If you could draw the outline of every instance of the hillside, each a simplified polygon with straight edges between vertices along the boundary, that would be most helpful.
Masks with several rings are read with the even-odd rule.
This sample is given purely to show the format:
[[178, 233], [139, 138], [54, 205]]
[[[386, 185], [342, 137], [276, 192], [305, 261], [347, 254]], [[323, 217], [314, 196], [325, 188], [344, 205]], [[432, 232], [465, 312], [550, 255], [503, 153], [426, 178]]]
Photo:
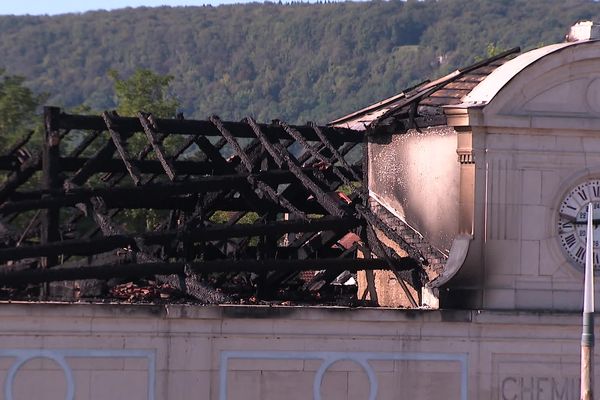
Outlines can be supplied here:
[[280, 118], [293, 122], [317, 121], [324, 122], [399, 91], [428, 77], [437, 76], [484, 56], [489, 43], [501, 48], [520, 46], [525, 49], [562, 40], [570, 25], [580, 19], [600, 19], [600, 4], [590, 0], [430, 0], [345, 3], [303, 4], [252, 4], [212, 7], [144, 8], [54, 16], [0, 16], [0, 63], [9, 73], [23, 75], [32, 89], [50, 93], [48, 103], [68, 108], [86, 104], [99, 111], [114, 106], [112, 84], [106, 72], [113, 68], [125, 77], [140, 66], [174, 76], [172, 90], [180, 101], [186, 116], [203, 118], [215, 113], [226, 119], [238, 119], [250, 114], [263, 121]]

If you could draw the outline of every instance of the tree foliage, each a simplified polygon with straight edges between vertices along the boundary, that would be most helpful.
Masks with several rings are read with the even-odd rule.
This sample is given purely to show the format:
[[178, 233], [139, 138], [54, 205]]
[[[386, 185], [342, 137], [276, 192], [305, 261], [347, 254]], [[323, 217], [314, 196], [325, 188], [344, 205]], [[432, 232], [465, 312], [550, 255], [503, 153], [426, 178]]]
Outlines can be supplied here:
[[33, 129], [40, 121], [34, 116], [39, 105], [46, 99], [46, 95], [36, 95], [29, 88], [24, 85], [25, 78], [17, 75], [8, 75], [4, 69], [0, 69], [0, 139], [0, 149], [4, 150], [21, 137], [26, 134], [27, 130]]
[[114, 89], [117, 101], [117, 112], [123, 116], [135, 116], [139, 110], [151, 113], [157, 117], [174, 117], [178, 106], [178, 101], [169, 95], [169, 86], [174, 77], [167, 75], [159, 75], [148, 69], [139, 68], [127, 79], [121, 79], [118, 73], [114, 69], [108, 72], [109, 76], [114, 82]]
[[490, 42], [497, 48], [520, 46], [524, 49], [562, 41], [570, 25], [581, 19], [600, 19], [600, 3], [590, 0], [440, 0], [409, 1], [390, 0], [367, 2], [264, 4], [225, 5], [217, 7], [140, 8], [50, 16], [0, 16], [0, 52], [8, 72], [25, 75], [33, 90], [53, 93], [49, 103], [69, 108], [85, 103], [95, 110], [114, 108], [116, 104], [108, 71], [113, 69], [128, 77], [141, 68], [174, 77], [169, 82], [186, 117], [205, 118], [213, 113], [227, 119], [239, 119], [249, 115], [265, 122], [275, 118], [302, 123], [308, 120], [324, 122], [396, 93], [424, 79], [438, 76], [470, 63], [485, 55]]

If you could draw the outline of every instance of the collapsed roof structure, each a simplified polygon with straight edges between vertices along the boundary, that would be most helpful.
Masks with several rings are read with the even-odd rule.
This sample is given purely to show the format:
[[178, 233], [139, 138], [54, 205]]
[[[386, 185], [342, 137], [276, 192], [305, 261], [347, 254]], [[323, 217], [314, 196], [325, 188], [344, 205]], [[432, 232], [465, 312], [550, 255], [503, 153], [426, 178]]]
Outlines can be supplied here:
[[[344, 283], [358, 270], [387, 269], [395, 276], [408, 306], [421, 306], [420, 287], [443, 273], [449, 252], [428, 241], [420, 232], [369, 200], [366, 145], [367, 137], [447, 124], [441, 107], [455, 103], [519, 49], [514, 49], [431, 82], [425, 82], [398, 95], [323, 126], [312, 124], [293, 126], [280, 121], [260, 125], [250, 117], [240, 122], [225, 122], [215, 116], [207, 120], [159, 119], [142, 112], [136, 117], [122, 117], [111, 111], [98, 116], [67, 114], [55, 107], [45, 107], [43, 149], [36, 149], [28, 144], [31, 134], [0, 157], [0, 169], [8, 174], [0, 189], [1, 242], [0, 255], [0, 284], [8, 294], [28, 285], [40, 285], [43, 296], [59, 293], [69, 299], [91, 278], [113, 287], [124, 280], [146, 278], [170, 286], [203, 303], [239, 301], [241, 292], [258, 299], [298, 299], [298, 292], [315, 301], [325, 302], [323, 293], [334, 283]], [[48, 282], [78, 281], [79, 284], [54, 285], [48, 288]], [[165, 140], [175, 143], [165, 150]], [[141, 209], [141, 222], [134, 221]]]

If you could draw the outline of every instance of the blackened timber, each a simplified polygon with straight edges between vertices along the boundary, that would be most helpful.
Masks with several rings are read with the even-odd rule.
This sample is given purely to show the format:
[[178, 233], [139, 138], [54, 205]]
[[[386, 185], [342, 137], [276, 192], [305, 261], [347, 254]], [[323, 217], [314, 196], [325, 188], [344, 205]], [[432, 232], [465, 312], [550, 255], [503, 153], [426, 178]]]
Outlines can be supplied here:
[[[290, 171], [267, 171], [254, 174], [223, 175], [198, 177], [194, 180], [170, 184], [149, 184], [139, 187], [120, 187], [91, 189], [85, 188], [74, 188], [66, 192], [59, 190], [47, 190], [21, 193], [17, 196], [21, 200], [14, 202], [6, 202], [0, 206], [0, 215], [6, 215], [13, 212], [31, 210], [45, 207], [64, 206], [71, 206], [84, 201], [90, 197], [99, 196], [104, 198], [108, 201], [117, 201], [120, 196], [132, 197], [140, 199], [145, 196], [155, 196], [159, 198], [165, 198], [169, 196], [209, 192], [217, 192], [227, 189], [238, 189], [245, 187], [248, 181], [257, 182], [257, 186], [262, 189], [268, 186], [263, 181], [275, 184], [290, 183], [294, 178]], [[278, 198], [278, 194], [272, 193], [281, 208], [290, 209], [283, 204], [282, 197]], [[303, 214], [296, 209], [293, 211]]]
[[[43, 145], [42, 167], [43, 171], [43, 188], [49, 191], [55, 190], [61, 187], [61, 183], [59, 178], [60, 148], [59, 150], [60, 138], [58, 128], [58, 118], [60, 110], [55, 107], [45, 107], [44, 110], [45, 135]], [[41, 215], [42, 228], [41, 237], [41, 243], [46, 244], [60, 240], [60, 231], [59, 208], [54, 206], [49, 206]], [[51, 255], [42, 260], [43, 267], [49, 267], [57, 264], [59, 259], [55, 256]]]
[[29, 131], [25, 136], [11, 147], [5, 154], [6, 155], [11, 156], [16, 154], [19, 149], [27, 144], [33, 135], [34, 131]]
[[136, 186], [141, 184], [141, 179], [139, 171], [131, 164], [130, 157], [127, 151], [126, 146], [127, 146], [120, 132], [118, 132], [117, 127], [113, 121], [113, 117], [107, 112], [104, 112], [102, 115], [117, 151], [134, 183]]
[[169, 242], [174, 239], [191, 242], [204, 240], [213, 241], [234, 237], [256, 236], [265, 234], [280, 235], [292, 232], [309, 232], [325, 230], [348, 230], [357, 226], [362, 222], [352, 218], [337, 218], [326, 217], [307, 221], [282, 221], [260, 224], [236, 224], [232, 226], [214, 225], [187, 231], [174, 231], [150, 232], [137, 235], [119, 235], [90, 239], [65, 240], [58, 242], [41, 245], [27, 246], [0, 249], [0, 263], [9, 260], [16, 260], [31, 257], [55, 256], [62, 254], [89, 255], [95, 254], [122, 247], [127, 247], [139, 242], [145, 245], [161, 245]]
[[[328, 251], [330, 247], [349, 232], [347, 231], [322, 231], [316, 234], [309, 233], [301, 236], [289, 245], [289, 249], [296, 249], [297, 253], [296, 254], [297, 259], [308, 259], [316, 256], [321, 257], [321, 254]], [[285, 281], [291, 278], [288, 274], [275, 271], [268, 277], [267, 284], [274, 287], [279, 286], [281, 282]]]
[[[69, 155], [71, 157], [77, 157], [81, 155], [89, 145], [90, 145], [99, 137], [102, 132], [103, 131], [93, 131], [93, 132], [86, 136]], [[62, 168], [62, 163], [61, 166]]]
[[248, 171], [251, 172], [255, 170], [255, 166], [248, 156], [243, 150], [235, 138], [231, 133], [224, 125], [222, 121], [216, 116], [211, 116], [210, 121], [218, 130], [222, 137], [226, 139], [227, 141], [232, 147]]
[[17, 156], [15, 155], [2, 155], [4, 156], [0, 156], [0, 170], [7, 171], [16, 171], [20, 166], [19, 160]]
[[[183, 174], [196, 175], [219, 174], [227, 173], [222, 169], [216, 169], [214, 164], [204, 161], [174, 161], [172, 164], [174, 169]], [[161, 163], [156, 160], [131, 160], [131, 162], [141, 173], [156, 174], [163, 174], [164, 170]], [[96, 172], [101, 173], [127, 172], [121, 160], [112, 158], [104, 161], [97, 169]], [[61, 169], [66, 172], [72, 171], [76, 171], [87, 162], [85, 158], [76, 158], [66, 157], [61, 159]]]
[[254, 133], [261, 143], [274, 162], [281, 168], [283, 166], [284, 162], [283, 158], [279, 149], [275, 148], [274, 144], [270, 140], [277, 141], [278, 139], [264, 133], [255, 121], [251, 118], [246, 118], [247, 123], [252, 129]]
[[[193, 273], [187, 273], [189, 268], [185, 266], [183, 272], [178, 274], [178, 277], [172, 276], [157, 275], [155, 278], [158, 282], [168, 284], [174, 287], [177, 287], [196, 298], [203, 301], [207, 300], [210, 302], [221, 302], [225, 300], [223, 296], [202, 284]], [[123, 234], [123, 229], [112, 221], [107, 212], [105, 202], [100, 198], [93, 198], [91, 201], [94, 219], [98, 224], [104, 235], [109, 236]], [[132, 246], [137, 261], [145, 263], [163, 263], [165, 260], [158, 258], [154, 251], [143, 243], [139, 237], [134, 237], [135, 246]]]
[[385, 235], [396, 243], [401, 249], [407, 253], [409, 257], [422, 264], [427, 264], [428, 262], [422, 254], [395, 231], [389, 227], [376, 215], [369, 209], [360, 204], [356, 204], [355, 207], [358, 212], [371, 227], [382, 231]]
[[[185, 160], [172, 162], [174, 169], [182, 174], [191, 175], [226, 174], [228, 169], [221, 168], [214, 163], [206, 161], [192, 161]], [[30, 163], [27, 162], [21, 167], [17, 158], [13, 156], [0, 156], [0, 170], [16, 171], [20, 169], [33, 168], [32, 172], [40, 171], [42, 167], [40, 162]], [[160, 162], [156, 160], [131, 160], [131, 162], [141, 173], [148, 174], [161, 174], [165, 172]], [[74, 157], [60, 157], [60, 168], [62, 172], [78, 172], [91, 158]], [[104, 160], [96, 169], [93, 173], [118, 173], [127, 172], [121, 160], [113, 158], [109, 158]], [[237, 159], [229, 162], [233, 168], [238, 164]], [[307, 167], [306, 172], [311, 172]]]
[[[314, 291], [318, 291], [324, 286], [329, 284], [342, 274], [337, 271], [333, 270], [321, 270], [308, 282], [303, 285], [304, 290]], [[337, 258], [354, 258], [355, 253], [358, 248], [358, 244], [354, 243], [350, 248], [344, 250]], [[345, 272], [349, 274], [348, 270], [341, 273], [343, 274]]]
[[39, 270], [5, 271], [0, 272], [0, 281], [2, 285], [7, 286], [69, 280], [125, 278], [142, 278], [157, 275], [183, 274], [186, 266], [196, 272], [217, 272], [224, 273], [245, 271], [259, 273], [273, 270], [282, 271], [296, 271], [322, 269], [341, 271], [353, 271], [385, 268], [386, 262], [380, 259], [361, 259], [331, 258], [329, 259], [295, 260], [242, 260], [210, 261], [198, 263], [159, 263], [125, 264], [94, 266], [87, 266], [68, 268], [59, 267], [50, 269]]
[[[195, 135], [200, 132], [206, 136], [221, 136], [220, 132], [211, 121], [195, 120], [156, 119], [157, 132], [174, 134]], [[61, 129], [102, 130], [107, 129], [103, 120], [100, 116], [75, 115], [61, 113], [59, 120]], [[345, 128], [321, 126], [323, 132], [333, 143], [338, 144], [348, 142], [361, 143], [364, 133]], [[142, 132], [143, 129], [138, 118], [128, 117], [115, 117], [114, 121], [119, 127], [121, 133]], [[247, 124], [242, 122], [228, 122], [222, 122], [234, 137], [254, 138], [254, 134]], [[279, 139], [285, 139], [289, 136], [280, 126], [261, 124], [261, 129]], [[302, 134], [307, 140], [318, 141], [318, 137], [310, 126], [300, 126], [292, 125], [292, 127]]]
[[[252, 186], [269, 197], [275, 203], [287, 209], [295, 216], [305, 220], [307, 219], [306, 215], [301, 211], [287, 199], [283, 196], [278, 194], [275, 190], [266, 183], [252, 175], [247, 177], [247, 180]], [[256, 169], [253, 157], [252, 160], [244, 151], [236, 140], [231, 134], [218, 117], [214, 116], [210, 119], [217, 129], [232, 147], [234, 151], [246, 168], [248, 172], [252, 172]]]
[[157, 157], [163, 167], [165, 172], [171, 181], [175, 180], [175, 176], [174, 168], [170, 161], [166, 158], [164, 149], [161, 144], [159, 140], [157, 140], [157, 135], [147, 118], [147, 116], [142, 113], [139, 113], [138, 116], [141, 124], [147, 137], [150, 144], [154, 150]]
[[[146, 196], [142, 195], [138, 196], [113, 196], [103, 196], [106, 202], [107, 208], [112, 209], [120, 208], [133, 209], [164, 209], [194, 211], [197, 200], [194, 196]], [[54, 206], [54, 207], [75, 206], [79, 203], [87, 199], [76, 196], [67, 195], [35, 200], [27, 200], [11, 203], [5, 203], [0, 206], [0, 215], [6, 215], [16, 212], [20, 212]], [[244, 210], [249, 209], [249, 206], [237, 201], [225, 200], [219, 203], [219, 208], [225, 211], [234, 210]], [[256, 204], [257, 210], [268, 205], [263, 204]]]
[[132, 237], [121, 235], [113, 235], [113, 236], [90, 239], [84, 239], [64, 240], [60, 242], [28, 246], [23, 245], [18, 247], [0, 249], [0, 262], [4, 263], [9, 260], [17, 260], [26, 258], [55, 256], [62, 255], [91, 255], [106, 252], [119, 248], [123, 248], [136, 244]]
[[304, 147], [308, 152], [310, 154], [324, 164], [328, 166], [331, 162], [316, 149], [308, 143], [304, 137], [296, 130], [291, 127], [286, 123], [282, 121], [276, 121], [287, 133]]
[[13, 173], [0, 188], [0, 203], [5, 202], [15, 190], [30, 179], [42, 166], [42, 157], [38, 154], [36, 154], [20, 166], [20, 168]]
[[308, 124], [312, 126], [319, 139], [328, 150], [332, 152], [334, 158], [348, 171], [352, 174], [354, 179], [360, 182], [362, 178], [356, 174], [340, 153], [329, 141], [318, 126], [313, 123]]
[[[151, 143], [148, 143], [138, 154], [138, 159], [141, 160], [146, 158], [154, 148]], [[162, 145], [164, 141], [169, 135], [168, 133], [155, 133], [155, 139], [157, 144], [161, 146], [163, 146]], [[154, 120], [151, 115], [147, 118], [151, 125], [154, 126]], [[175, 159], [176, 157], [172, 158]]]
[[251, 117], [246, 119], [255, 134], [269, 153], [285, 162], [290, 171], [296, 176], [303, 186], [307, 189], [314, 195], [316, 200], [332, 215], [337, 216], [344, 216], [346, 213], [335, 200], [334, 200], [306, 175], [298, 164], [296, 159], [291, 156], [286, 149], [282, 147], [279, 143], [271, 143], [267, 135], [261, 131], [260, 127]]
[[292, 220], [288, 220], [257, 224], [237, 224], [230, 226], [225, 226], [215, 225], [189, 231], [171, 232], [151, 232], [140, 235], [146, 244], [161, 244], [173, 237], [184, 240], [219, 240], [227, 238], [266, 235], [281, 235], [292, 232], [311, 232], [325, 230], [343, 231], [352, 229], [360, 225], [361, 221], [354, 218], [346, 218], [324, 217], [317, 219], [313, 219], [306, 221]]
[[[219, 150], [213, 145], [210, 142], [205, 136], [198, 135], [195, 139], [195, 142], [201, 150], [212, 162], [215, 168], [226, 173], [237, 173], [236, 169], [237, 163], [233, 161], [228, 162], [221, 154]], [[255, 192], [248, 187], [241, 187], [239, 190], [245, 202], [260, 202], [261, 200], [256, 194]]]
[[94, 155], [94, 156], [86, 160], [85, 164], [80, 168], [70, 180], [70, 183], [77, 186], [81, 186], [93, 175], [97, 173], [98, 169], [103, 163], [112, 158], [112, 156], [116, 149], [113, 141], [107, 141]]

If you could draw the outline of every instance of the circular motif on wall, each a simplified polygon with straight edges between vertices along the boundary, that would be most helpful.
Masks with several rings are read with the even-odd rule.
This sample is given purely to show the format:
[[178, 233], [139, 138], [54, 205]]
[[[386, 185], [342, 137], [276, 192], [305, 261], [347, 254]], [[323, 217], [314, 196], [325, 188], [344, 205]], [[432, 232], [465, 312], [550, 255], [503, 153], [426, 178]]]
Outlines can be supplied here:
[[597, 79], [592, 80], [588, 86], [586, 92], [586, 102], [591, 111], [596, 113], [600, 113], [600, 78], [595, 78]]
[[582, 269], [585, 265], [586, 243], [587, 207], [590, 202], [593, 202], [594, 238], [594, 264], [597, 269], [600, 264], [600, 179], [593, 179], [582, 183], [576, 186], [569, 191], [560, 204], [558, 215], [558, 237], [562, 248], [568, 257], [572, 264]]

